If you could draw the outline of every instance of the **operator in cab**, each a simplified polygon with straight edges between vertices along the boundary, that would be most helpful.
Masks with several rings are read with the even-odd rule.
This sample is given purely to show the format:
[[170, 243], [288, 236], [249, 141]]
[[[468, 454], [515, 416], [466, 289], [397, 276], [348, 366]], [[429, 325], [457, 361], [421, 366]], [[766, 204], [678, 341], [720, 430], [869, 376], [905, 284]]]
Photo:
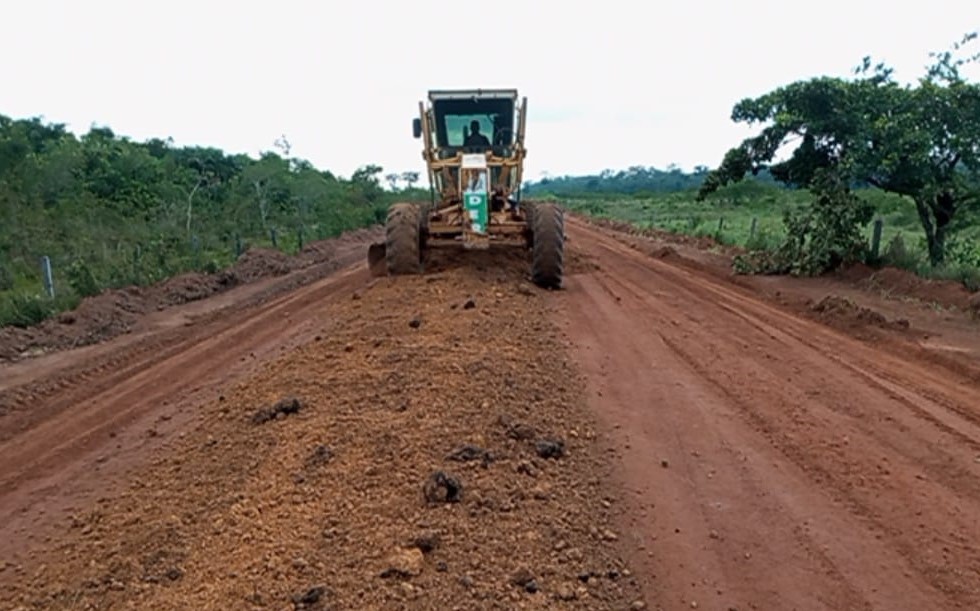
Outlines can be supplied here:
[[470, 132], [464, 142], [464, 146], [469, 147], [490, 147], [490, 141], [484, 134], [480, 133], [480, 124], [476, 119], [470, 122]]

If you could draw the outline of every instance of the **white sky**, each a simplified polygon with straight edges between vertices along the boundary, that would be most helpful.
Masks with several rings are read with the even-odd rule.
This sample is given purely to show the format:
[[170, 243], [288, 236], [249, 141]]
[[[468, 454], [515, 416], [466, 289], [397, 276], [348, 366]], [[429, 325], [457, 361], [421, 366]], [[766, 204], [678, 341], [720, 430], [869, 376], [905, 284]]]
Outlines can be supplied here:
[[581, 174], [636, 165], [664, 167], [673, 162], [687, 170], [698, 164], [716, 166], [725, 151], [750, 132], [729, 120], [732, 104], [794, 80], [821, 75], [847, 76], [866, 54], [891, 64], [902, 81], [920, 77], [932, 51], [943, 50], [966, 32], [980, 28], [980, 1], [968, 0], [685, 1], [678, 2], [457, 0], [228, 2], [171, 0], [167, 2], [6, 0], [0, 15], [0, 114], [21, 118], [37, 115], [82, 134], [95, 122], [136, 140], [172, 136], [177, 144], [200, 144], [256, 155], [285, 133], [296, 156], [344, 176], [366, 163], [379, 163], [386, 171], [423, 170], [419, 142], [411, 137], [411, 120], [429, 88], [517, 87], [529, 100], [527, 176]]

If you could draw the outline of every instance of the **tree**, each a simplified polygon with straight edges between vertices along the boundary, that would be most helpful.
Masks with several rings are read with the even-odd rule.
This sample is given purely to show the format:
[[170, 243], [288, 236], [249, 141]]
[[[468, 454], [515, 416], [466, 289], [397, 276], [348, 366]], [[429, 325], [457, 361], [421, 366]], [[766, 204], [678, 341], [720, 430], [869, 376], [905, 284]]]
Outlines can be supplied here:
[[[792, 186], [811, 187], [818, 172], [830, 168], [857, 183], [870, 184], [886, 191], [910, 197], [916, 206], [928, 246], [931, 263], [943, 263], [945, 238], [957, 211], [973, 198], [980, 172], [980, 86], [962, 79], [959, 68], [978, 56], [959, 58], [955, 54], [977, 37], [969, 34], [949, 52], [932, 54], [936, 62], [917, 83], [903, 86], [892, 80], [892, 70], [883, 64], [872, 66], [870, 58], [865, 58], [852, 80], [822, 77], [793, 83], [754, 99], [741, 100], [732, 110], [733, 121], [767, 125], [757, 134], [727, 152], [719, 168], [708, 175], [699, 193], [700, 199], [721, 187], [768, 168], [776, 179]], [[772, 163], [778, 152], [795, 143], [793, 151], [787, 160]]]
[[373, 164], [360, 167], [352, 174], [351, 181], [354, 187], [359, 190], [362, 195], [368, 202], [372, 204], [380, 199], [382, 192], [380, 188], [378, 176], [383, 172], [383, 168]]
[[406, 171], [401, 173], [401, 180], [406, 183], [408, 189], [412, 189], [417, 182], [419, 181], [420, 177], [420, 173], [416, 171]]
[[268, 230], [271, 200], [271, 192], [277, 179], [282, 177], [286, 172], [287, 163], [275, 153], [268, 152], [263, 154], [259, 160], [248, 165], [242, 174], [241, 179], [250, 186], [253, 191], [263, 229]]
[[400, 175], [396, 173], [389, 173], [385, 175], [385, 179], [388, 183], [392, 191], [397, 190], [397, 186], [400, 179]]

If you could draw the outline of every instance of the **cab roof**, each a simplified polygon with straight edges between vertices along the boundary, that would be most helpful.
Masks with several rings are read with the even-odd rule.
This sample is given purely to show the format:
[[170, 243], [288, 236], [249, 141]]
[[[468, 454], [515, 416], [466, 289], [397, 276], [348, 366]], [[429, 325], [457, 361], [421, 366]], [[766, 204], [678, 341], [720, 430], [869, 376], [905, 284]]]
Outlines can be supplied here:
[[517, 100], [518, 94], [517, 89], [468, 89], [466, 90], [429, 90], [429, 101], [445, 100], [476, 99], [506, 99]]

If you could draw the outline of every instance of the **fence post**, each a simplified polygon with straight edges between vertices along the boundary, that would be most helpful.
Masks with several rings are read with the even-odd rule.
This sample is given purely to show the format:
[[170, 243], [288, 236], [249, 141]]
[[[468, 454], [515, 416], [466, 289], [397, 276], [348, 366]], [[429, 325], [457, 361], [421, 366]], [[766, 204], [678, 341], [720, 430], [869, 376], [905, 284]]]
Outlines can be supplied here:
[[878, 218], [874, 220], [873, 228], [871, 250], [872, 259], [876, 261], [879, 259], [880, 244], [883, 226], [883, 219]]
[[273, 248], [278, 248], [277, 239], [277, 233], [275, 228], [271, 228], [270, 231], [270, 236]]
[[138, 242], [134, 248], [133, 252], [132, 269], [132, 278], [134, 283], [139, 284], [140, 280], [139, 265], [142, 253], [141, 250], [141, 246]]
[[303, 227], [301, 224], [298, 228], [297, 232], [298, 242], [298, 247], [301, 251], [304, 245], [303, 236]]
[[723, 229], [724, 224], [724, 220], [723, 217], [721, 217], [719, 218], [718, 227], [718, 232], [720, 233]]
[[242, 240], [240, 235], [236, 234], [235, 237], [235, 251], [236, 259], [242, 255], [243, 249]]
[[51, 264], [49, 256], [45, 255], [41, 257], [42, 276], [44, 288], [50, 298], [55, 298], [55, 291], [53, 283], [53, 277]]
[[750, 238], [754, 238], [755, 232], [756, 234], [757, 224], [757, 218], [753, 217], [751, 221], [749, 236]]

